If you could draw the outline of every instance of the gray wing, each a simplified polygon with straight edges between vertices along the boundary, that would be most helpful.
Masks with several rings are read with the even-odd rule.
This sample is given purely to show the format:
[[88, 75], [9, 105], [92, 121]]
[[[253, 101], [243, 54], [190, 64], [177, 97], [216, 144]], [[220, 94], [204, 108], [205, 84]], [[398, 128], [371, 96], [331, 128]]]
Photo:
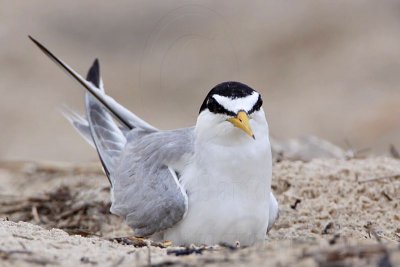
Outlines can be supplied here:
[[[88, 144], [94, 148], [96, 148], [94, 143], [89, 124], [88, 120], [83, 116], [79, 114], [66, 105], [59, 109], [62, 114], [69, 122], [81, 136]], [[120, 126], [119, 129], [123, 134], [125, 136], [127, 136], [130, 131], [129, 129], [128, 129], [124, 126]]]
[[157, 131], [157, 129], [140, 118], [133, 113], [128, 110], [117, 102], [112, 98], [104, 93], [104, 89], [100, 87], [95, 85], [92, 81], [87, 81], [78, 73], [57, 57], [44, 46], [31, 36], [28, 36], [33, 43], [47, 56], [63, 70], [70, 76], [75, 79], [78, 83], [84, 87], [98, 102], [100, 104], [123, 125], [129, 129], [139, 128], [144, 129], [148, 131]]
[[[155, 128], [126, 109], [105, 93], [102, 85], [97, 60], [93, 65], [86, 80], [37, 41], [31, 37], [29, 38], [51, 59], [84, 87], [92, 96], [86, 97], [87, 119], [67, 110], [64, 114], [87, 142], [94, 145], [98, 152], [106, 173], [112, 184], [112, 212], [125, 218], [127, 222], [139, 236], [147, 236], [171, 227], [182, 219], [187, 209], [187, 195], [179, 183], [177, 175], [187, 163], [193, 153], [193, 128], [181, 129], [173, 131], [159, 131]], [[109, 114], [120, 122], [120, 128], [116, 125]]]
[[124, 217], [129, 226], [133, 228], [136, 235], [141, 236], [147, 236], [170, 228], [182, 219], [188, 207], [186, 193], [178, 181], [178, 177], [182, 167], [188, 163], [193, 153], [193, 128], [187, 128], [171, 131], [161, 131], [150, 133], [146, 133], [139, 130], [132, 130], [127, 137], [127, 144], [121, 156], [120, 164], [117, 169], [117, 177], [113, 186], [113, 198], [111, 212]]
[[92, 138], [89, 123], [86, 118], [85, 118], [67, 106], [66, 105], [61, 108], [61, 112], [64, 117], [65, 117], [81, 136], [82, 138], [94, 148], [95, 148], [95, 145]]

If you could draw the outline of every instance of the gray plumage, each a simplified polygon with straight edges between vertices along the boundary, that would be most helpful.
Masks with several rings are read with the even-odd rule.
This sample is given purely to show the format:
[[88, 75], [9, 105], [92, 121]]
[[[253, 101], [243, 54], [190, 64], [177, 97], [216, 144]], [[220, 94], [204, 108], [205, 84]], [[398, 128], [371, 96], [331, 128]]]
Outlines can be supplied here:
[[[182, 219], [187, 207], [187, 197], [177, 180], [175, 170], [167, 164], [174, 164], [182, 159], [182, 151], [191, 152], [192, 131], [187, 129], [172, 131], [154, 131], [147, 128], [143, 129], [135, 123], [134, 118], [129, 119], [133, 128], [124, 132], [117, 126], [103, 105], [96, 100], [93, 96], [87, 93], [85, 98], [86, 112], [91, 135], [106, 174], [111, 182], [113, 199], [112, 200], [111, 212], [124, 218], [127, 224], [133, 228], [136, 235], [141, 236], [147, 236], [169, 228]], [[99, 65], [97, 59], [88, 72], [87, 79], [104, 94], [104, 89], [101, 85]], [[87, 133], [87, 129], [82, 126], [82, 122], [78, 128], [82, 135]], [[74, 119], [75, 125], [79, 125]], [[167, 163], [164, 159], [169, 159]]]
[[[188, 154], [192, 151], [191, 144], [192, 136], [190, 130], [162, 131], [151, 131], [137, 127], [134, 118], [130, 120], [134, 128], [124, 134], [117, 126], [103, 105], [96, 100], [93, 96], [86, 93], [86, 111], [92, 137], [105, 171], [111, 183], [113, 196], [111, 212], [117, 215], [124, 217], [128, 225], [132, 227], [138, 236], [147, 236], [171, 227], [181, 219], [187, 208], [186, 194], [178, 183], [175, 171], [170, 165], [180, 161], [185, 150]], [[100, 71], [97, 59], [88, 72], [87, 80], [104, 92], [100, 79]], [[169, 158], [169, 162], [164, 161]]]
[[[116, 163], [126, 142], [126, 138], [114, 122], [110, 114], [106, 111], [104, 106], [96, 100], [93, 96], [86, 92], [85, 98], [86, 114], [91, 136], [105, 172], [112, 185], [114, 181], [111, 175], [111, 171], [115, 168]], [[86, 79], [99, 89], [104, 95], [104, 89], [101, 85], [100, 69], [98, 60], [96, 59], [88, 72]]]
[[[182, 220], [188, 209], [188, 196], [179, 182], [180, 173], [190, 162], [194, 154], [194, 128], [187, 128], [169, 131], [161, 131], [141, 119], [105, 94], [100, 75], [100, 67], [96, 59], [88, 73], [86, 80], [55, 56], [37, 41], [30, 37], [35, 44], [60, 67], [87, 89], [85, 98], [86, 118], [81, 116], [70, 110], [64, 110], [63, 114], [88, 143], [95, 147], [98, 153], [105, 172], [111, 184], [112, 203], [111, 212], [124, 218], [128, 225], [132, 227], [136, 236], [149, 236], [172, 227]], [[272, 202], [271, 203], [269, 228], [274, 222], [278, 213], [278, 205], [275, 198], [271, 193]]]
[[[83, 137], [90, 143], [94, 143], [105, 171], [112, 185], [112, 201], [111, 212], [123, 217], [134, 230], [135, 234], [139, 236], [147, 236], [162, 231], [171, 227], [181, 220], [187, 209], [187, 196], [177, 180], [176, 173], [172, 165], [180, 166], [179, 161], [192, 151], [192, 129], [182, 129], [175, 131], [159, 131], [123, 107], [110, 97], [105, 94], [101, 82], [99, 65], [96, 59], [89, 72], [87, 81], [38, 42], [30, 36], [30, 38], [35, 44], [60, 67], [87, 89], [90, 94], [85, 96], [86, 113], [87, 119], [67, 111], [63, 113]], [[110, 113], [120, 122], [122, 131], [116, 124], [111, 117]], [[91, 137], [87, 136], [90, 131]]]
[[191, 154], [193, 149], [192, 144], [193, 137], [191, 129], [180, 129], [182, 130], [147, 133], [137, 130], [132, 130], [127, 137], [128, 141], [120, 157], [120, 163], [115, 170], [115, 174], [119, 178], [114, 180], [113, 187], [113, 193], [114, 197], [111, 209], [112, 213], [125, 217], [126, 221], [134, 230], [137, 235], [142, 236], [146, 236], [166, 229], [172, 227], [176, 223], [181, 220], [187, 208], [187, 196], [178, 181], [176, 172], [181, 171], [177, 168], [171, 167], [185, 160], [182, 151], [186, 151], [187, 154]]

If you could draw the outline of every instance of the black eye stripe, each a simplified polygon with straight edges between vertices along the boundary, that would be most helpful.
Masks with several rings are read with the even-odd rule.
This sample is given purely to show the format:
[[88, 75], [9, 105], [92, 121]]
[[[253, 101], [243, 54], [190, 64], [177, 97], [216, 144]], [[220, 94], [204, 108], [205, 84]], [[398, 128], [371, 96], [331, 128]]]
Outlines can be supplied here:
[[[226, 109], [212, 96], [217, 95], [227, 97], [233, 100], [240, 98], [244, 98], [251, 95], [256, 91], [244, 84], [237, 82], [225, 82], [216, 86], [209, 92], [207, 96], [203, 102], [199, 113], [206, 109], [213, 113], [218, 114], [224, 114], [230, 116], [235, 116], [236, 114], [232, 111]], [[251, 110], [247, 111], [249, 115], [250, 114], [260, 109], [262, 105], [262, 100], [260, 94], [256, 103]]]
[[259, 111], [263, 103], [261, 96], [260, 94], [256, 103], [253, 107], [248, 113], [249, 114], [251, 114], [256, 111]]
[[207, 104], [207, 108], [210, 112], [218, 114], [225, 114], [229, 116], [235, 116], [235, 113], [226, 109], [212, 97], [208, 99]]

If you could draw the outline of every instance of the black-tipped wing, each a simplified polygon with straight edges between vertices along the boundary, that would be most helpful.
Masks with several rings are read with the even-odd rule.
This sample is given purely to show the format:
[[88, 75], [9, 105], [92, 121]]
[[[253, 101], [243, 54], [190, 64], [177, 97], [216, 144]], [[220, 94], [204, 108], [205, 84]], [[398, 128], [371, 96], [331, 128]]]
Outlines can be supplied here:
[[[86, 93], [85, 99], [86, 115], [89, 122], [90, 133], [104, 170], [112, 186], [114, 183], [114, 170], [123, 149], [126, 143], [126, 139], [123, 133], [115, 123], [111, 116], [100, 102], [90, 94]], [[89, 70], [86, 79], [98, 88], [103, 94], [104, 90], [101, 84], [100, 70], [99, 61], [96, 59]]]
[[92, 83], [87, 81], [71, 68], [57, 57], [45, 47], [31, 36], [28, 37], [36, 44], [38, 48], [67, 73], [77, 81], [110, 112], [113, 116], [125, 126], [130, 129], [139, 128], [148, 131], [157, 131], [157, 129], [141, 119], [134, 114], [129, 111], [118, 103], [112, 98], [108, 96], [102, 92]]
[[[105, 94], [100, 75], [99, 61], [95, 60], [87, 75], [87, 81], [59, 59], [36, 40], [31, 37], [29, 38], [49, 57], [59, 66], [82, 85], [90, 94], [86, 95], [87, 120], [71, 111], [64, 113], [67, 118], [86, 140], [96, 147], [106, 173], [112, 184], [112, 212], [125, 218], [126, 222], [132, 227], [137, 235], [145, 236], [165, 230], [173, 226], [182, 219], [188, 207], [187, 195], [178, 181], [176, 172], [182, 172], [181, 167], [188, 165], [188, 160], [193, 154], [193, 128], [183, 129], [172, 131], [159, 131], [123, 107], [110, 97]], [[121, 129], [115, 124], [110, 114], [121, 122]]]
[[100, 72], [100, 67], [99, 60], [96, 58], [93, 63], [87, 74], [86, 79], [88, 81], [93, 83], [96, 87], [101, 89], [100, 86], [101, 79]]

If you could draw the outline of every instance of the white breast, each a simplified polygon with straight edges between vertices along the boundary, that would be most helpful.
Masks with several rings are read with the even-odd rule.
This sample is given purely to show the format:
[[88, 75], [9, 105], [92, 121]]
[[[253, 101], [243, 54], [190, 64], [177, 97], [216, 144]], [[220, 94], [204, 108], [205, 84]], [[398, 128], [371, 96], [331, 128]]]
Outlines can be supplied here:
[[200, 138], [196, 142], [195, 155], [193, 159], [193, 164], [189, 165], [183, 173], [181, 180], [183, 186], [187, 192], [189, 201], [187, 214], [184, 219], [173, 228], [165, 232], [164, 238], [173, 241], [175, 245], [202, 244], [217, 244], [222, 242], [233, 244], [238, 241], [243, 245], [250, 245], [258, 241], [264, 241], [268, 225], [269, 204], [271, 176], [271, 151], [268, 136], [268, 129], [266, 124], [252, 125], [256, 140], [252, 139], [238, 129], [234, 129], [233, 134], [227, 134], [225, 139], [221, 140], [207, 141]]

